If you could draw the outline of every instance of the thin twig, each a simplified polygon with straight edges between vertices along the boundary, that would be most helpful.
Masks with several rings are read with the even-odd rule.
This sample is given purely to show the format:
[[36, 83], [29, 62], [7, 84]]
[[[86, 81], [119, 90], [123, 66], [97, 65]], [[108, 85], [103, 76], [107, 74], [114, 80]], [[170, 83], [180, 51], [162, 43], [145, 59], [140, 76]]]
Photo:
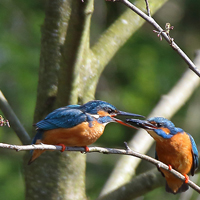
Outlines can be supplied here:
[[[128, 155], [140, 158], [141, 159], [145, 160], [157, 166], [166, 170], [175, 175], [175, 176], [183, 181], [185, 181], [185, 177], [180, 173], [173, 169], [169, 171], [169, 167], [165, 164], [155, 159], [143, 154], [141, 154], [135, 151], [131, 150], [126, 142], [125, 143], [126, 149], [105, 148], [101, 147], [89, 147], [89, 151], [85, 152], [88, 153], [96, 152], [106, 154], [113, 154]], [[0, 148], [5, 148], [14, 150], [18, 151], [27, 150], [34, 150], [38, 149], [45, 150], [62, 150], [62, 147], [57, 145], [49, 145], [45, 144], [35, 145], [14, 145], [2, 143], [0, 143]], [[84, 152], [86, 148], [82, 147], [66, 147], [65, 151], [77, 151]], [[188, 185], [198, 192], [199, 194], [200, 192], [200, 187], [191, 181], [189, 179]]]
[[148, 16], [151, 17], [150, 10], [150, 8], [148, 0], [145, 0], [147, 12]]
[[159, 25], [153, 18], [147, 15], [134, 5], [127, 0], [120, 0], [120, 1], [140, 16], [145, 20], [151, 24], [151, 25], [155, 27], [158, 32], [160, 32], [165, 39], [170, 45], [183, 59], [188, 65], [190, 69], [200, 77], [200, 71], [195, 65], [189, 58], [179, 47], [174, 41], [175, 40], [171, 40], [171, 39], [167, 34]]
[[171, 45], [173, 45], [174, 39], [170, 37], [169, 33], [171, 32], [169, 31], [174, 29], [174, 26], [170, 26], [172, 25], [170, 23], [166, 23], [165, 28], [166, 29], [161, 32], [154, 30], [152, 31], [158, 33], [158, 36], [162, 42], [162, 32], [165, 32], [168, 36], [171, 42]]
[[24, 144], [29, 144], [31, 139], [30, 137], [23, 126], [22, 125], [12, 109], [9, 104], [2, 92], [0, 89], [0, 108], [8, 120], [10, 124], [11, 128], [13, 128], [13, 129], [19, 138], [23, 145]]

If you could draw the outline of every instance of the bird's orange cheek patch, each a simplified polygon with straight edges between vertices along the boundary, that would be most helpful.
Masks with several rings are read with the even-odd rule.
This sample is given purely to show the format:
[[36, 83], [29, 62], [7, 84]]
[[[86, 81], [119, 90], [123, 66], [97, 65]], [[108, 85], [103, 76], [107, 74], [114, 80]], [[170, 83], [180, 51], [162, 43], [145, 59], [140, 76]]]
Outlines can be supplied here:
[[103, 111], [98, 111], [98, 115], [101, 116], [109, 116], [109, 114], [107, 112]]
[[160, 128], [167, 134], [171, 133], [169, 132], [171, 131], [167, 128], [162, 128], [164, 127]]

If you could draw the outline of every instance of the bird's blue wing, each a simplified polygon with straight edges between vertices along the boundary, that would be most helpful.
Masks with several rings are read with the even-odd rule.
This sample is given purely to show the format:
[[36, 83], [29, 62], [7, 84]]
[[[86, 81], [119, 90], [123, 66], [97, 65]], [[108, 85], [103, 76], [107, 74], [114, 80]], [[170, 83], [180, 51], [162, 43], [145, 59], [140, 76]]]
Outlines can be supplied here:
[[196, 169], [197, 169], [199, 164], [198, 157], [198, 150], [195, 142], [193, 138], [190, 134], [186, 133], [189, 135], [192, 146], [193, 160], [193, 165], [191, 169], [191, 173], [193, 176]]
[[48, 130], [52, 129], [61, 128], [70, 128], [87, 120], [87, 118], [86, 114], [81, 111], [80, 109], [75, 109], [79, 107], [77, 106], [74, 107], [70, 106], [66, 106], [68, 107], [63, 107], [55, 110], [51, 113], [43, 120], [39, 121], [36, 125], [38, 129]]

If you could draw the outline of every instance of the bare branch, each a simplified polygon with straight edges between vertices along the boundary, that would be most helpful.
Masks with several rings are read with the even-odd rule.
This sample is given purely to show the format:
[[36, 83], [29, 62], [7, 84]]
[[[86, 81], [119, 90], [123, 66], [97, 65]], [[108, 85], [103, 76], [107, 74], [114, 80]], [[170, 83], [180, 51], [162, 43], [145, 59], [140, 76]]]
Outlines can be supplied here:
[[195, 65], [189, 58], [179, 47], [168, 35], [159, 25], [153, 18], [147, 15], [134, 5], [127, 0], [120, 0], [120, 1], [136, 13], [153, 26], [160, 32], [165, 39], [170, 45], [183, 59], [188, 65], [190, 69], [200, 77], [200, 71]]
[[[91, 47], [91, 55], [92, 53], [91, 59], [92, 61], [91, 65], [92, 67], [90, 71], [91, 73], [90, 80], [94, 73], [95, 77], [99, 77], [105, 67], [111, 59], [116, 53], [125, 43], [133, 34], [136, 31], [143, 25], [145, 21], [130, 9], [128, 9], [118, 18], [117, 18], [115, 22], [109, 27], [105, 31], [100, 37], [98, 41]], [[154, 0], [154, 4], [151, 7], [151, 12], [152, 14], [156, 12], [167, 0]], [[138, 4], [136, 6], [143, 7], [145, 2], [138, 0], [134, 2]], [[95, 84], [91, 82], [89, 89], [91, 89], [95, 90], [96, 88], [96, 81]], [[117, 2], [121, 0], [106, 0], [109, 1]], [[88, 91], [84, 91], [85, 93]]]
[[147, 12], [148, 16], [151, 17], [149, 4], [148, 0], [145, 0]]
[[169, 33], [171, 32], [169, 31], [174, 29], [174, 26], [170, 26], [172, 25], [170, 23], [166, 23], [165, 28], [166, 29], [160, 32], [155, 30], [152, 31], [158, 33], [158, 35], [157, 35], [160, 39], [161, 41], [162, 39], [162, 34], [161, 36], [162, 32], [165, 32], [168, 36], [171, 42], [171, 45], [173, 45], [173, 43], [174, 39], [170, 37]]
[[22, 125], [12, 109], [9, 104], [5, 97], [1, 91], [0, 89], [0, 108], [10, 123], [11, 126], [19, 138], [23, 145], [24, 144], [29, 144], [31, 139], [30, 138], [30, 137]]
[[[126, 149], [105, 148], [101, 147], [88, 147], [89, 149], [90, 150], [85, 153], [89, 153], [96, 152], [106, 154], [113, 154], [128, 155], [136, 157], [147, 161], [157, 166], [166, 170], [167, 170], [183, 181], [185, 181], [185, 177], [180, 173], [173, 169], [171, 170], [169, 170], [169, 167], [165, 164], [155, 159], [143, 154], [141, 154], [137, 152], [132, 150], [128, 147], [127, 143], [125, 143]], [[14, 150], [18, 151], [27, 150], [33, 150], [37, 149], [46, 150], [62, 150], [62, 147], [57, 145], [49, 145], [45, 144], [35, 145], [15, 145], [0, 143], [0, 148], [5, 148]], [[84, 152], [86, 148], [82, 147], [66, 147], [65, 151], [77, 151]], [[200, 193], [200, 187], [191, 181], [189, 179], [188, 185], [198, 192]]]

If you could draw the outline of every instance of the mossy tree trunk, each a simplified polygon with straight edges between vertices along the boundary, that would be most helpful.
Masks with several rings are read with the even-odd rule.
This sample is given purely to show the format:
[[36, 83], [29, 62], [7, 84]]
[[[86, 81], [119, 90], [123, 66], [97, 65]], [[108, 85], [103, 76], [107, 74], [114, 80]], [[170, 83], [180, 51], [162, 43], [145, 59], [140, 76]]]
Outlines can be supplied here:
[[[69, 104], [74, 104], [78, 102], [78, 98], [73, 100], [69, 99], [72, 88], [71, 84], [78, 74], [74, 72], [76, 68], [79, 68], [80, 63], [77, 63], [76, 58], [80, 48], [82, 37], [82, 32], [85, 32], [84, 22], [88, 16], [85, 10], [93, 3], [87, 3], [84, 4], [80, 1], [66, 1], [48, 0], [46, 6], [46, 15], [44, 24], [42, 28], [42, 40], [39, 77], [38, 92], [34, 121], [36, 122], [40, 120], [55, 108]], [[74, 153], [46, 152], [30, 166], [25, 166], [26, 192], [26, 199], [78, 199], [86, 199], [85, 190], [85, 155], [78, 153]]]

